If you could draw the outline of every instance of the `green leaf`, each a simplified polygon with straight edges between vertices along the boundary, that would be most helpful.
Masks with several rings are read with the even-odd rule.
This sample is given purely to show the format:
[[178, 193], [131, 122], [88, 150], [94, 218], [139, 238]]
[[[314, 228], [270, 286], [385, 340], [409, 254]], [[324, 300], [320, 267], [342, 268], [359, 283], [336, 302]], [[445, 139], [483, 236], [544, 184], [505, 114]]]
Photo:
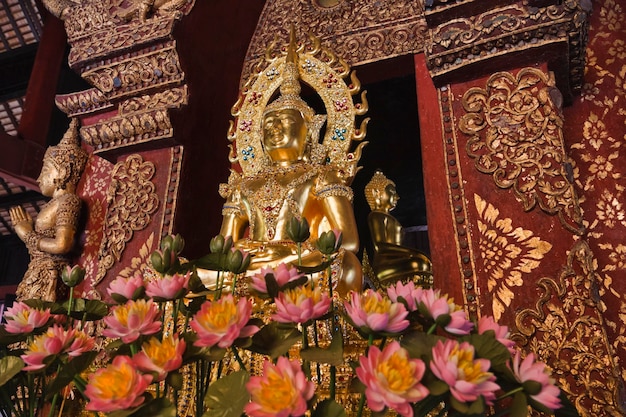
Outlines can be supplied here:
[[327, 349], [322, 349], [322, 348], [313, 346], [306, 349], [302, 349], [300, 353], [302, 359], [313, 362], [330, 364], [332, 365], [339, 366], [343, 364], [343, 338], [341, 332], [337, 332], [333, 334], [331, 343]]
[[514, 396], [509, 408], [510, 417], [526, 417], [528, 414], [528, 404], [526, 399], [526, 395], [522, 392], [517, 392]]
[[562, 407], [554, 411], [555, 417], [580, 417], [579, 413], [574, 405], [569, 399], [562, 389], [559, 395], [560, 402], [561, 400]]
[[98, 354], [98, 351], [85, 352], [84, 354], [73, 359], [63, 366], [56, 376], [47, 387], [47, 398], [51, 398], [62, 389], [70, 383], [71, 383], [76, 375], [79, 375], [88, 368]]
[[447, 392], [448, 392], [449, 388], [448, 384], [438, 379], [434, 379], [431, 381], [429, 381], [426, 385], [432, 395], [441, 395]]
[[413, 405], [414, 414], [418, 416], [425, 416], [430, 414], [434, 409], [440, 407], [440, 406], [444, 400], [444, 396], [434, 395], [432, 393], [422, 400]]
[[25, 364], [21, 358], [13, 356], [8, 356], [0, 359], [0, 388], [9, 381], [16, 375], [21, 371]]
[[[88, 300], [79, 298], [74, 300], [75, 303], [72, 308], [71, 317], [79, 320], [92, 321], [99, 320], [108, 315], [109, 311], [108, 305], [99, 300]], [[67, 301], [62, 305], [67, 309], [69, 301]]]
[[312, 413], [311, 417], [345, 417], [346, 415], [345, 409], [339, 404], [335, 401], [330, 399], [325, 400], [320, 402]]
[[222, 258], [221, 253], [210, 253], [200, 258], [193, 263], [196, 267], [204, 269], [213, 270], [215, 271], [222, 270], [221, 259]]
[[26, 341], [28, 337], [28, 334], [18, 334], [10, 333], [6, 331], [4, 326], [0, 326], [0, 346], [7, 346], [11, 344]]
[[506, 347], [487, 332], [486, 334], [472, 334], [465, 338], [463, 338], [475, 347], [476, 357], [481, 358], [490, 359], [492, 367], [498, 367], [506, 364], [506, 362], [512, 358], [509, 350]]
[[203, 417], [240, 417], [243, 413], [244, 406], [248, 403], [250, 396], [244, 385], [249, 381], [249, 374], [244, 370], [240, 370], [219, 379], [211, 383], [207, 392], [205, 399], [205, 403], [209, 410], [203, 414]]
[[295, 343], [301, 339], [301, 333], [294, 327], [285, 327], [276, 322], [272, 322], [263, 328], [252, 337], [252, 344], [248, 349], [253, 352], [269, 356], [273, 359], [286, 353]]
[[66, 314], [67, 309], [55, 302], [45, 301], [37, 299], [30, 299], [22, 301], [30, 307], [42, 310], [49, 308], [52, 314]]
[[136, 411], [129, 416], [133, 417], [176, 417], [177, 411], [175, 406], [168, 398], [160, 397], [147, 402]]
[[434, 335], [429, 335], [421, 331], [417, 331], [408, 333], [401, 338], [401, 346], [407, 350], [412, 358], [419, 358], [423, 360], [430, 360], [432, 356], [432, 350], [438, 340], [443, 340], [442, 337]]

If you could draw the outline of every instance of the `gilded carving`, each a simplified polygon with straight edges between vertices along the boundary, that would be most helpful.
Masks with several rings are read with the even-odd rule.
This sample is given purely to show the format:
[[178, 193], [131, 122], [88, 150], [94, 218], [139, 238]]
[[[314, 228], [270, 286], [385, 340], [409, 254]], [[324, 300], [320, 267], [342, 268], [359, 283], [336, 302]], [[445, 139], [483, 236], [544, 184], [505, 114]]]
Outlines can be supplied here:
[[93, 112], [93, 111], [106, 109], [112, 107], [112, 105], [101, 91], [95, 88], [92, 88], [87, 90], [75, 93], [56, 95], [55, 102], [58, 108], [69, 116], [72, 117]]
[[183, 83], [184, 75], [180, 66], [174, 42], [172, 42], [162, 48], [152, 52], [149, 47], [142, 51], [138, 51], [138, 55], [130, 57], [107, 65], [103, 65], [91, 70], [86, 70], [81, 74], [84, 79], [106, 94], [107, 98], [111, 100], [120, 97], [132, 95], [133, 92], [163, 86]]
[[72, 49], [69, 54], [68, 61], [71, 67], [75, 68], [83, 66], [98, 59], [108, 58], [113, 52], [131, 48], [135, 49], [145, 47], [148, 43], [153, 43], [158, 40], [169, 41], [175, 20], [162, 18], [160, 19], [152, 19], [139, 25], [118, 25], [115, 30], [99, 30], [94, 32], [87, 37], [76, 39], [72, 44]]
[[134, 154], [115, 165], [111, 175], [111, 181], [107, 194], [108, 208], [104, 223], [104, 233], [98, 256], [98, 273], [92, 284], [94, 286], [104, 278], [107, 272], [115, 263], [119, 262], [127, 244], [132, 238], [135, 231], [143, 230], [151, 223], [152, 217], [159, 207], [159, 199], [155, 191], [156, 187], [151, 180], [155, 173], [155, 166], [152, 162], [146, 161], [138, 154]]
[[564, 42], [568, 43], [569, 83], [572, 91], [579, 91], [583, 83], [585, 47], [587, 32], [587, 15], [589, 11], [584, 8], [579, 0], [568, 0], [558, 4], [545, 7], [535, 7], [519, 4], [513, 4], [489, 10], [484, 13], [474, 16], [459, 18], [444, 19], [444, 23], [431, 29], [431, 42], [427, 43], [425, 50], [429, 68], [435, 79], [445, 74], [482, 61], [497, 57], [503, 54], [534, 50], [541, 46]]
[[564, 227], [575, 234], [583, 233], [582, 217], [577, 196], [568, 171], [571, 167], [570, 161], [565, 152], [562, 134], [563, 119], [551, 96], [554, 92], [554, 80], [538, 69], [525, 68], [516, 75], [506, 72], [496, 73], [488, 79], [486, 88], [471, 88], [464, 95], [462, 101], [465, 112], [459, 122], [460, 131], [470, 136], [466, 149], [469, 156], [475, 160], [475, 166], [478, 171], [492, 176], [496, 185], [505, 189], [512, 188], [526, 211], [532, 210], [537, 204], [546, 213], [558, 215]]
[[574, 401], [581, 416], [590, 417], [601, 415], [622, 415], [619, 406], [619, 382], [618, 371], [611, 358], [613, 357], [600, 310], [597, 289], [599, 278], [595, 270], [593, 254], [585, 241], [579, 240], [571, 249], [568, 255], [567, 264], [557, 278], [543, 277], [536, 283], [541, 295], [534, 308], [522, 310], [516, 317], [516, 324], [519, 332], [513, 336], [539, 355], [541, 359], [553, 365], [552, 372], [560, 386]]
[[156, 108], [179, 108], [187, 103], [188, 93], [187, 85], [182, 85], [184, 86], [167, 89], [167, 90], [150, 95], [145, 95], [132, 97], [120, 103], [118, 109], [119, 115], [126, 115]]
[[241, 79], [247, 79], [259, 59], [263, 57], [266, 45], [270, 44], [277, 34], [283, 39], [288, 39], [286, 22], [293, 22], [298, 31], [311, 34], [321, 39], [322, 43], [353, 66], [413, 53], [421, 53], [424, 47], [426, 28], [421, 1], [386, 0], [383, 8], [375, 0], [346, 0], [325, 5], [316, 0], [282, 0], [266, 2], [248, 50]]
[[501, 217], [499, 210], [475, 193], [474, 201], [478, 216], [477, 222], [478, 228], [478, 253], [483, 264], [482, 267], [487, 277], [487, 287], [492, 296], [492, 306], [493, 314], [496, 320], [500, 320], [502, 313], [508, 308], [515, 297], [516, 287], [522, 287], [525, 282], [524, 278], [539, 266], [544, 257], [552, 248], [551, 244], [534, 235], [532, 231], [515, 225], [513, 219]]
[[142, 112], [135, 113], [129, 116], [123, 117], [114, 117], [92, 125], [81, 128], [81, 136], [86, 143], [96, 148], [96, 151], [115, 148], [122, 146], [156, 140], [162, 138], [172, 137], [173, 133], [172, 128], [167, 110], [149, 110]]

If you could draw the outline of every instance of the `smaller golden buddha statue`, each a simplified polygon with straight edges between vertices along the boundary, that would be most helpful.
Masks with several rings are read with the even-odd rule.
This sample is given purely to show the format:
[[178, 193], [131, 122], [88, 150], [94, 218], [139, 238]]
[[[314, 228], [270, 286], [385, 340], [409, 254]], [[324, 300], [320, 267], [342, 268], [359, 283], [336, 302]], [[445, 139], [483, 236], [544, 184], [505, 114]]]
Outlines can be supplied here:
[[374, 251], [371, 264], [378, 285], [384, 286], [388, 283], [394, 283], [398, 280], [413, 280], [421, 285], [431, 285], [432, 277], [432, 267], [431, 262], [425, 254], [416, 249], [402, 245], [402, 226], [396, 218], [388, 213], [396, 207], [399, 198], [394, 181], [389, 180], [381, 171], [377, 171], [365, 188], [366, 199], [370, 207], [371, 211], [368, 216], [368, 224]]
[[88, 157], [87, 153], [80, 147], [78, 137], [78, 119], [73, 119], [68, 130], [58, 145], [49, 147], [45, 154], [41, 171], [37, 180], [42, 194], [52, 199], [40, 210], [35, 222], [21, 206], [11, 207], [10, 212], [11, 220], [16, 233], [26, 245], [30, 256], [29, 266], [16, 292], [18, 300], [33, 299], [40, 299], [48, 301], [56, 301], [58, 280], [62, 269], [68, 262], [67, 256], [72, 249], [80, 215], [81, 201], [75, 191]]

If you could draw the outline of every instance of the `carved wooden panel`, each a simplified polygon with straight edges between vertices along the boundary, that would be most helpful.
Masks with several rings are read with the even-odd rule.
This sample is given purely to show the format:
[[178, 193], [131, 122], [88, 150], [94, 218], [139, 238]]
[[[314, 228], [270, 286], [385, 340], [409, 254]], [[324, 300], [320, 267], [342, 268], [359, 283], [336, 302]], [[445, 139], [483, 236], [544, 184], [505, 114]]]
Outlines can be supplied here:
[[182, 147], [173, 147], [124, 156], [114, 165], [97, 157], [92, 157], [89, 174], [81, 188], [83, 197], [88, 202], [89, 214], [86, 230], [82, 237], [83, 253], [79, 262], [87, 271], [84, 289], [88, 296], [100, 298], [107, 296], [105, 290], [109, 282], [118, 275], [128, 274], [145, 266], [149, 255], [156, 248], [162, 236], [173, 232], [173, 216], [175, 212], [180, 170], [182, 162]]

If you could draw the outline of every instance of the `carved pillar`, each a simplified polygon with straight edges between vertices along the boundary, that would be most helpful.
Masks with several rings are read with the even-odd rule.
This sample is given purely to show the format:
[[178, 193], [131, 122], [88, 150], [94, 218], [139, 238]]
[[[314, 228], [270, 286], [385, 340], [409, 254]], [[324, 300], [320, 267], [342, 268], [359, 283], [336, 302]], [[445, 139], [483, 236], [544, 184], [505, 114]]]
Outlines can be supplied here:
[[423, 154], [430, 156], [424, 162], [425, 171], [433, 173], [426, 184], [428, 211], [436, 285], [460, 298], [474, 317], [490, 314], [511, 327], [518, 342], [550, 364], [560, 385], [584, 416], [619, 415], [624, 412], [620, 399], [623, 386], [613, 345], [598, 295], [598, 270], [588, 238], [580, 202], [580, 191], [574, 184], [574, 167], [563, 136], [562, 102], [570, 102], [582, 84], [587, 10], [575, 0], [553, 5], [530, 5], [502, 1], [486, 9], [469, 1], [456, 5], [435, 1], [425, 13], [430, 35], [424, 59], [416, 58]]
[[156, 248], [162, 236], [173, 232], [178, 188], [184, 147], [177, 143], [170, 118], [171, 111], [187, 104], [188, 90], [173, 36], [175, 23], [190, 11], [195, 2], [178, 0], [150, 5], [142, 1], [124, 3], [124, 9], [119, 2], [84, 0], [78, 3], [58, 1], [48, 7], [64, 20], [70, 51], [68, 59], [70, 67], [82, 76], [94, 88], [56, 97], [57, 106], [69, 116], [81, 119], [80, 136], [91, 153], [90, 160], [78, 190], [86, 204], [86, 228], [81, 238], [82, 252], [78, 262], [86, 268], [87, 274], [83, 288], [88, 297], [102, 297], [108, 282], [116, 276], [130, 274], [144, 266], [149, 253]]

